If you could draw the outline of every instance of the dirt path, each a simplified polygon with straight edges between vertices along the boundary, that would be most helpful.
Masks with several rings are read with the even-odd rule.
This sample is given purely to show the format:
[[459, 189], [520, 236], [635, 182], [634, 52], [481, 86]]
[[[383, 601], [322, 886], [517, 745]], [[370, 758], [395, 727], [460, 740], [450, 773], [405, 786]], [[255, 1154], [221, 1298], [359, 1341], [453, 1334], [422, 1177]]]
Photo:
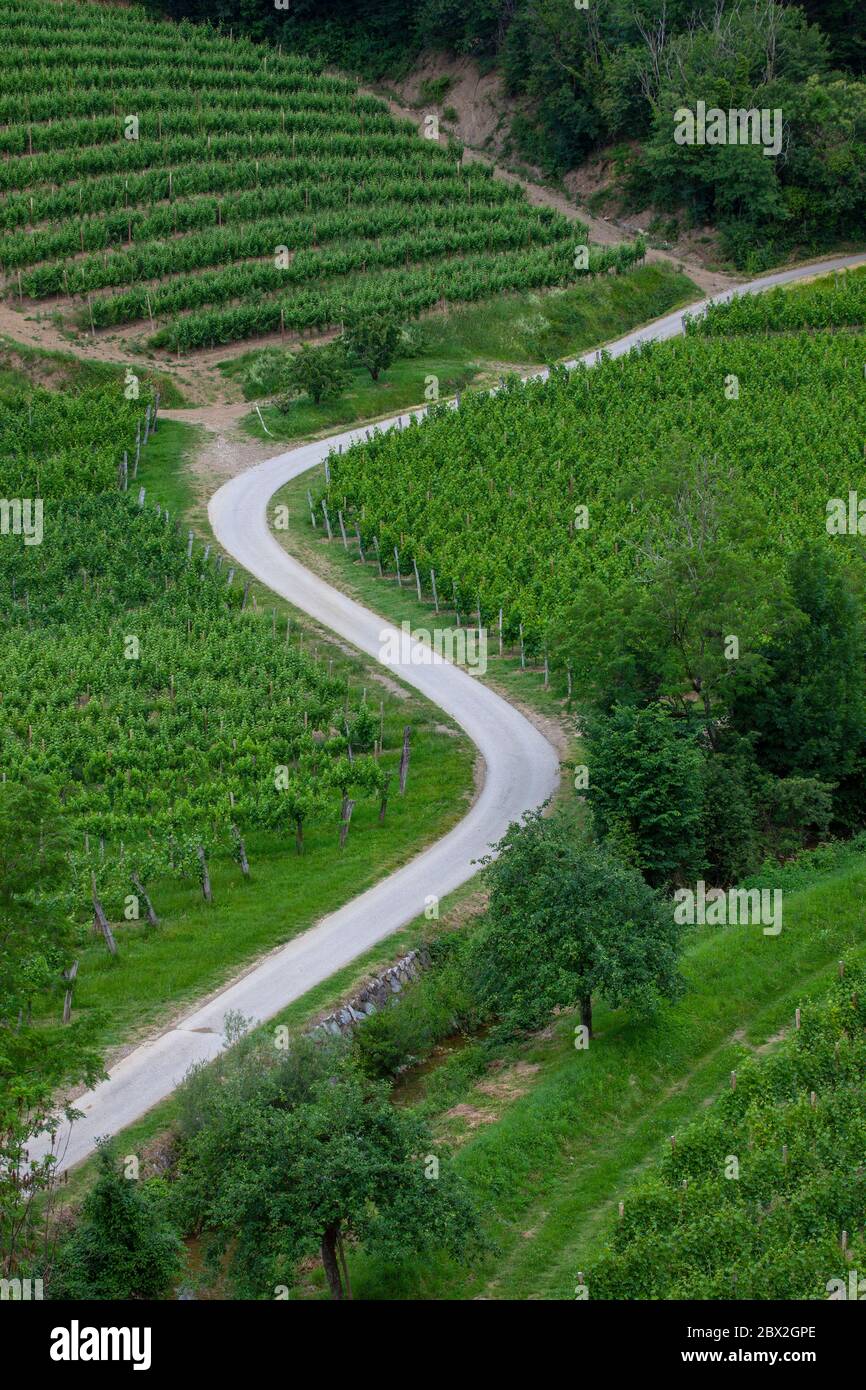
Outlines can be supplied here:
[[274, 454], [275, 446], [272, 441], [260, 441], [240, 430], [238, 426], [239, 419], [252, 408], [248, 402], [238, 404], [221, 404], [161, 412], [161, 417], [201, 426], [206, 432], [200, 446], [193, 451], [189, 460], [189, 468], [197, 513], [204, 517], [208, 500], [215, 489]]
[[[492, 170], [495, 177], [508, 184], [522, 187], [531, 205], [555, 210], [572, 221], [579, 221], [587, 226], [591, 242], [604, 246], [613, 246], [634, 239], [634, 232], [606, 219], [593, 216], [562, 192], [514, 172], [497, 160], [471, 145], [464, 144], [463, 164], [480, 163]], [[739, 282], [734, 276], [709, 269], [692, 255], [681, 256], [650, 247], [647, 252], [646, 261], [667, 264], [683, 270], [707, 296], [729, 288]], [[421, 111], [405, 104], [392, 95], [373, 88], [360, 88], [366, 93], [386, 102], [390, 112], [396, 119], [408, 120], [418, 127], [421, 123]], [[446, 129], [440, 131], [439, 144], [447, 145], [450, 132]]]

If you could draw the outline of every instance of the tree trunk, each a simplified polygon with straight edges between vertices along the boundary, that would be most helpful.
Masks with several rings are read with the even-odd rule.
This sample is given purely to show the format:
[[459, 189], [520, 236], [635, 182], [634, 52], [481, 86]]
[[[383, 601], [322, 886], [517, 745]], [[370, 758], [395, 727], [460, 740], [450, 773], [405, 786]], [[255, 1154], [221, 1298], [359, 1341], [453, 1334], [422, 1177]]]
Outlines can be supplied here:
[[385, 780], [381, 791], [379, 811], [379, 825], [384, 825], [388, 802], [391, 777], [389, 773]]
[[115, 940], [102, 905], [96, 893], [95, 874], [91, 874], [95, 925], [102, 933], [108, 950], [112, 955], [116, 955], [117, 949]]
[[71, 1017], [73, 993], [73, 985], [77, 976], [79, 961], [76, 959], [68, 970], [63, 973], [63, 979], [66, 981], [67, 987], [65, 994], [62, 1020], [64, 1024], [69, 1023]]
[[237, 827], [233, 827], [236, 837], [239, 861], [242, 873], [245, 877], [249, 876], [250, 870], [243, 839], [237, 829]]
[[301, 856], [304, 852], [303, 818], [295, 817], [296, 841], [296, 853]]
[[585, 994], [579, 1001], [581, 1024], [587, 1028], [588, 1037], [592, 1038], [592, 1000], [590, 994]]
[[343, 1301], [345, 1296], [337, 1255], [337, 1243], [339, 1235], [339, 1223], [334, 1223], [327, 1228], [322, 1237], [321, 1244], [321, 1257], [332, 1299]]
[[355, 804], [348, 796], [344, 796], [342, 804], [339, 843], [341, 851], [345, 848], [349, 831], [349, 827]]

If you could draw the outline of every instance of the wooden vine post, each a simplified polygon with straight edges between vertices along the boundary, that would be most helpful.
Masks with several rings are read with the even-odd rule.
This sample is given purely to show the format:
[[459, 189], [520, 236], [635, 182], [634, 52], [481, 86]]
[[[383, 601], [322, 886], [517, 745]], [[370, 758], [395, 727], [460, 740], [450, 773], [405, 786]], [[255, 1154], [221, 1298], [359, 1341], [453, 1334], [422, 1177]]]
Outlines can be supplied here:
[[203, 845], [197, 846], [197, 854], [200, 865], [201, 886], [204, 900], [208, 903], [212, 903], [212, 892], [206, 855]]
[[399, 787], [401, 795], [405, 794], [410, 762], [410, 744], [411, 726], [408, 725], [404, 727], [402, 750], [399, 771]]
[[95, 918], [95, 926], [103, 935], [107, 948], [112, 955], [117, 955], [117, 945], [105, 912], [96, 891], [95, 871], [91, 875], [92, 895]]
[[158, 918], [156, 914], [152, 903], [138, 875], [132, 873], [131, 878], [131, 882], [137, 893], [144, 905], [146, 912], [148, 924], [154, 927], [158, 925]]

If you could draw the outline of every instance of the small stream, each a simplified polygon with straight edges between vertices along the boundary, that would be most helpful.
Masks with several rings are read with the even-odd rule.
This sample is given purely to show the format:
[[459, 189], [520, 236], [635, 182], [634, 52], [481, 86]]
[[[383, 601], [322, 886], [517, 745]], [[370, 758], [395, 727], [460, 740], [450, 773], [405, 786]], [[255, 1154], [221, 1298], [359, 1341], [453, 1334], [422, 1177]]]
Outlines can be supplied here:
[[391, 1094], [392, 1103], [400, 1107], [411, 1106], [424, 1099], [428, 1077], [453, 1056], [478, 1040], [481, 1034], [456, 1033], [447, 1037], [437, 1044], [426, 1059], [414, 1065], [410, 1065], [395, 1078]]

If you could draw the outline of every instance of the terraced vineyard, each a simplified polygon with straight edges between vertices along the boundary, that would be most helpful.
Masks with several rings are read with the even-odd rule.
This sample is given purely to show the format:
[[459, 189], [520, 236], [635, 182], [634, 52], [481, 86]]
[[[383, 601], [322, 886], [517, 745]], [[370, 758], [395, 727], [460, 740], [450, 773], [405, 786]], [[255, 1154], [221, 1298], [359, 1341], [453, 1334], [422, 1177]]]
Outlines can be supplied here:
[[520, 189], [497, 181], [483, 165], [462, 166], [459, 147], [443, 148], [407, 122], [395, 123], [384, 104], [310, 61], [221, 36], [206, 28], [156, 23], [124, 8], [0, 0], [0, 32], [8, 73], [0, 103], [0, 221], [7, 292], [22, 303], [51, 307], [87, 331], [135, 326], [155, 346], [180, 351], [227, 343], [277, 331], [290, 334], [330, 328], [360, 309], [419, 313], [443, 300], [464, 301], [504, 291], [565, 284], [581, 275], [632, 263], [642, 255], [641, 245], [592, 251], [587, 269], [575, 269], [575, 247], [586, 235], [556, 212], [530, 206]]

